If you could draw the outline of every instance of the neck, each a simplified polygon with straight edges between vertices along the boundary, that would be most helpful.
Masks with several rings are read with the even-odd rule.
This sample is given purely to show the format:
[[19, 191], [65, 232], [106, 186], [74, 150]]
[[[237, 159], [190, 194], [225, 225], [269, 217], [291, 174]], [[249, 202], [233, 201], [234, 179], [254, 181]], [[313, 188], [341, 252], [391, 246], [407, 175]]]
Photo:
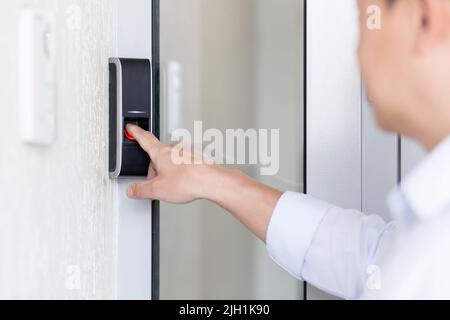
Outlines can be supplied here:
[[427, 125], [421, 131], [420, 129], [418, 134], [412, 135], [429, 153], [433, 150], [448, 137], [450, 136], [450, 117], [447, 122], [444, 116], [439, 119], [436, 119], [427, 121]]

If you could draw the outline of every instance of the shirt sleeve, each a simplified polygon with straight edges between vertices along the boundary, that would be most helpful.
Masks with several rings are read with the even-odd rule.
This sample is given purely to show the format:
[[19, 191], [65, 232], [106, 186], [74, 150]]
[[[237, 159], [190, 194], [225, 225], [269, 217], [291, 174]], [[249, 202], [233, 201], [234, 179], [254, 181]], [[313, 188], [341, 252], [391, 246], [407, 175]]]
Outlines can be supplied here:
[[272, 259], [297, 279], [306, 281], [320, 289], [343, 298], [353, 299], [361, 296], [364, 291], [367, 274], [367, 268], [375, 262], [378, 256], [386, 246], [387, 234], [391, 234], [393, 224], [387, 224], [379, 216], [367, 216], [357, 210], [345, 210], [307, 195], [288, 192], [282, 196], [274, 210], [267, 232], [267, 250]]

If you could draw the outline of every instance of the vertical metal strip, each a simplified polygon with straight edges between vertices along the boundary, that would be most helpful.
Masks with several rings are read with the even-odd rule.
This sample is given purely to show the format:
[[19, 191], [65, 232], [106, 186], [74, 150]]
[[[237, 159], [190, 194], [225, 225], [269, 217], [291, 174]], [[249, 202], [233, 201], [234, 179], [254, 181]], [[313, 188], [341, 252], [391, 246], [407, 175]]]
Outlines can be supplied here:
[[398, 134], [397, 143], [397, 182], [400, 184], [402, 180], [402, 136]]
[[[152, 50], [153, 72], [153, 123], [152, 125], [154, 134], [158, 138], [160, 138], [160, 4], [159, 0], [152, 0]], [[153, 201], [152, 204], [152, 280], [152, 300], [160, 300], [160, 205], [159, 201]]]
[[[307, 0], [304, 0], [303, 13], [304, 23], [303, 38], [303, 65], [304, 63], [303, 70], [303, 118], [303, 146], [304, 150], [303, 159], [303, 179], [304, 193], [307, 194]], [[308, 286], [307, 282], [303, 282], [303, 300], [307, 300]]]

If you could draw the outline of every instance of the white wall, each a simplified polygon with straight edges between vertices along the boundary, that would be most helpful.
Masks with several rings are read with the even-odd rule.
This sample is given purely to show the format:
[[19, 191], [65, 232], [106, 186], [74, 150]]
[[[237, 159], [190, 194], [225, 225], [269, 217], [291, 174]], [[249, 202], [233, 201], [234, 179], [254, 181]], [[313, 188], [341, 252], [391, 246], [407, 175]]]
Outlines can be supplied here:
[[[358, 40], [356, 3], [352, 0], [307, 0], [307, 7], [307, 114], [306, 186], [308, 194], [343, 207], [362, 210], [362, 120], [362, 91], [361, 80], [356, 57], [356, 49]], [[325, 299], [330, 297], [320, 292], [312, 286], [308, 286], [307, 299]], [[330, 19], [334, 20], [334, 27], [330, 29]]]
[[[44, 1], [4, 0], [0, 12], [0, 66], [2, 77], [0, 81], [0, 133], [0, 243], [0, 298], [112, 298], [116, 297], [117, 237], [118, 223], [116, 185], [107, 178], [106, 142], [107, 70], [107, 58], [116, 53], [116, 0], [48, 0]], [[19, 8], [26, 4], [33, 4], [56, 11], [57, 27], [57, 139], [53, 145], [45, 148], [26, 145], [20, 142], [17, 133], [18, 124], [17, 93], [17, 23]], [[69, 29], [66, 24], [68, 6], [74, 4], [81, 8], [81, 29]], [[72, 291], [67, 283], [80, 269], [81, 287]]]

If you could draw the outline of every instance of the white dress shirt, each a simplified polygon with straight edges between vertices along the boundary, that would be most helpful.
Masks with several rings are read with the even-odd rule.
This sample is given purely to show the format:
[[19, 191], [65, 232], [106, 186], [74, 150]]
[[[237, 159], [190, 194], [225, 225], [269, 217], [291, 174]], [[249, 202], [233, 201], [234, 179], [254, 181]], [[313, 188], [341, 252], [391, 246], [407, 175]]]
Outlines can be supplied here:
[[388, 197], [388, 203], [395, 222], [387, 223], [377, 216], [368, 216], [356, 210], [346, 210], [306, 195], [288, 192], [283, 195], [275, 209], [267, 232], [267, 250], [272, 259], [292, 275], [336, 296], [349, 299], [378, 299], [431, 298], [450, 299], [450, 136], [436, 148], [415, 171], [402, 182]]

